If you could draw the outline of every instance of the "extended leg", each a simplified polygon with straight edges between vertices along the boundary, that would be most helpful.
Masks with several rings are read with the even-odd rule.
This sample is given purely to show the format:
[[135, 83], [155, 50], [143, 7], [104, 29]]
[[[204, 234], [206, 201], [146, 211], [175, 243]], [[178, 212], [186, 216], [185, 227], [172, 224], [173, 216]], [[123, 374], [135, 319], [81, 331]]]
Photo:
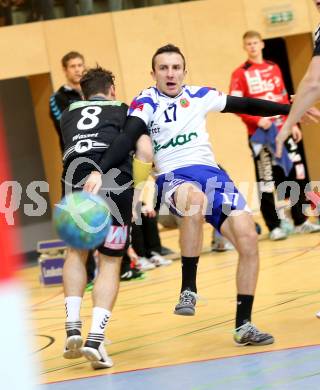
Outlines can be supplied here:
[[87, 251], [81, 251], [71, 248], [68, 249], [63, 269], [63, 282], [65, 299], [66, 317], [66, 321], [65, 325], [67, 334], [65, 349], [63, 355], [65, 358], [70, 359], [78, 358], [82, 356], [81, 350], [80, 349], [82, 345], [80, 311], [82, 299], [87, 281], [87, 276], [85, 264], [87, 257]]
[[196, 296], [197, 290], [196, 284], [197, 268], [200, 254], [203, 242], [203, 228], [204, 216], [203, 216], [207, 201], [205, 194], [193, 185], [189, 183], [181, 184], [175, 194], [175, 202], [177, 208], [183, 216], [181, 221], [180, 230], [180, 241], [182, 268], [182, 281], [180, 299], [178, 305], [176, 305], [174, 313], [181, 315], [195, 315]]
[[258, 250], [257, 235], [254, 222], [250, 214], [244, 212], [236, 216], [229, 216], [224, 222], [221, 227], [221, 231], [233, 244], [237, 250], [239, 255], [238, 265], [236, 278], [237, 292], [237, 307], [234, 339], [238, 344], [243, 345], [251, 344], [254, 345], [264, 345], [273, 343], [274, 339], [270, 334], [261, 332], [251, 324], [251, 316], [254, 297], [257, 281], [259, 269], [259, 255]]
[[104, 335], [105, 329], [110, 319], [112, 310], [118, 294], [120, 279], [120, 270], [122, 257], [110, 257], [99, 253], [99, 270], [93, 291], [93, 311], [91, 327], [85, 345], [82, 349], [83, 355], [90, 361], [93, 369], [107, 368], [113, 365], [112, 359], [108, 355], [104, 346]]

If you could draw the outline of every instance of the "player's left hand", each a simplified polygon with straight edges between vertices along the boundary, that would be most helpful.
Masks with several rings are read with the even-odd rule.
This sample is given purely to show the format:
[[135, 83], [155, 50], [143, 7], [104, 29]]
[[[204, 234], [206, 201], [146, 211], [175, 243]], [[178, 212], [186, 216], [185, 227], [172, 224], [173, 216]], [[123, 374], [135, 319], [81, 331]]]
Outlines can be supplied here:
[[91, 193], [96, 194], [98, 193], [102, 185], [102, 176], [100, 172], [98, 171], [92, 171], [88, 177], [85, 184], [84, 185], [83, 190]]

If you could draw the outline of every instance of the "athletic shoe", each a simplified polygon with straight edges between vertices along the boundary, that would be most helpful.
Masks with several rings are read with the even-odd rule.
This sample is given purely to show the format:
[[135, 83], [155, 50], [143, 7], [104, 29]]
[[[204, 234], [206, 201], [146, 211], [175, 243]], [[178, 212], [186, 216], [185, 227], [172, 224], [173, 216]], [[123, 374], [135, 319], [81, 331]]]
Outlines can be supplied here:
[[180, 295], [179, 302], [175, 307], [174, 314], [178, 315], [191, 316], [195, 315], [195, 308], [196, 302], [198, 298], [197, 294], [194, 292], [192, 292], [189, 288], [183, 291], [182, 291]]
[[113, 366], [113, 361], [108, 355], [105, 348], [104, 343], [104, 335], [99, 334], [95, 333], [89, 333], [88, 337], [82, 350], [82, 354], [87, 360], [91, 362], [92, 368], [96, 369], [109, 368]]
[[263, 345], [268, 345], [274, 343], [274, 339], [272, 335], [259, 331], [252, 323], [248, 322], [234, 330], [234, 340], [237, 345], [243, 345], [241, 346], [250, 345], [256, 345], [254, 346]]
[[320, 311], [316, 313], [316, 317], [320, 319]]
[[218, 252], [222, 252], [235, 249], [234, 247], [227, 239], [223, 238], [218, 240], [217, 240], [212, 244], [211, 251]]
[[283, 218], [285, 219], [281, 219], [280, 228], [288, 235], [294, 233], [295, 228], [293, 222], [288, 218]]
[[304, 223], [295, 227], [294, 232], [298, 234], [311, 233], [319, 232], [320, 230], [320, 225], [312, 223], [309, 221], [307, 219]]
[[173, 251], [169, 248], [162, 246], [161, 245], [161, 249], [160, 254], [163, 256], [174, 254], [174, 251]]
[[148, 261], [155, 265], [157, 267], [162, 266], [166, 266], [172, 264], [172, 260], [168, 259], [165, 258], [158, 253], [154, 251], [151, 251], [151, 256], [152, 257], [148, 258]]
[[135, 265], [136, 267], [137, 268], [142, 271], [146, 271], [151, 270], [156, 268], [156, 265], [150, 262], [147, 258], [143, 257], [138, 257], [138, 258]]
[[286, 232], [279, 227], [275, 228], [269, 233], [269, 239], [272, 241], [284, 240], [285, 239], [288, 237]]
[[121, 274], [120, 279], [121, 281], [140, 280], [144, 279], [146, 275], [145, 274], [145, 273], [141, 271], [134, 267], [129, 269], [123, 273]]
[[82, 348], [83, 340], [81, 336], [81, 321], [76, 321], [78, 322], [66, 322], [65, 325], [67, 336], [64, 349], [63, 356], [64, 358], [69, 359], [74, 359], [82, 357], [81, 346]]
[[213, 235], [211, 250], [214, 251], [218, 252], [222, 252], [235, 249], [233, 245], [223, 236], [216, 230], [214, 230]]

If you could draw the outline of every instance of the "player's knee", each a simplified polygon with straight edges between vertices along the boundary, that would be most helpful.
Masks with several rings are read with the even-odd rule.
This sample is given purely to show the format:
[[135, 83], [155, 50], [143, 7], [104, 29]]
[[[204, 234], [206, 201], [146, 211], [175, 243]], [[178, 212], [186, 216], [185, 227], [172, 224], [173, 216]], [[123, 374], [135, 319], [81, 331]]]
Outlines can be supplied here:
[[247, 257], [250, 257], [255, 254], [258, 253], [258, 235], [254, 228], [249, 230], [241, 232], [237, 238], [237, 245], [239, 252], [243, 255]]
[[190, 192], [188, 198], [187, 207], [186, 212], [187, 210], [187, 215], [196, 218], [202, 218], [205, 213], [204, 211], [207, 203], [205, 195], [201, 192]]
[[87, 262], [88, 252], [87, 250], [82, 250], [70, 247], [69, 247], [67, 251], [66, 259], [65, 262], [70, 262], [68, 263], [74, 262], [82, 261], [84, 264]]

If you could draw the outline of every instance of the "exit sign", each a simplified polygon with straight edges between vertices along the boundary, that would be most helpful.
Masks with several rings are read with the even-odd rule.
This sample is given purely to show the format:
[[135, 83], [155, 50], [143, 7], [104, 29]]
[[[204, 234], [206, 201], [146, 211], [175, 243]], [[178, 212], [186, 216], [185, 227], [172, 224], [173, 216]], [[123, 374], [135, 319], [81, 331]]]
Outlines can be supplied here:
[[267, 19], [269, 25], [273, 25], [289, 23], [289, 22], [293, 21], [294, 17], [293, 11], [292, 10], [288, 10], [286, 11], [270, 12], [266, 15]]

